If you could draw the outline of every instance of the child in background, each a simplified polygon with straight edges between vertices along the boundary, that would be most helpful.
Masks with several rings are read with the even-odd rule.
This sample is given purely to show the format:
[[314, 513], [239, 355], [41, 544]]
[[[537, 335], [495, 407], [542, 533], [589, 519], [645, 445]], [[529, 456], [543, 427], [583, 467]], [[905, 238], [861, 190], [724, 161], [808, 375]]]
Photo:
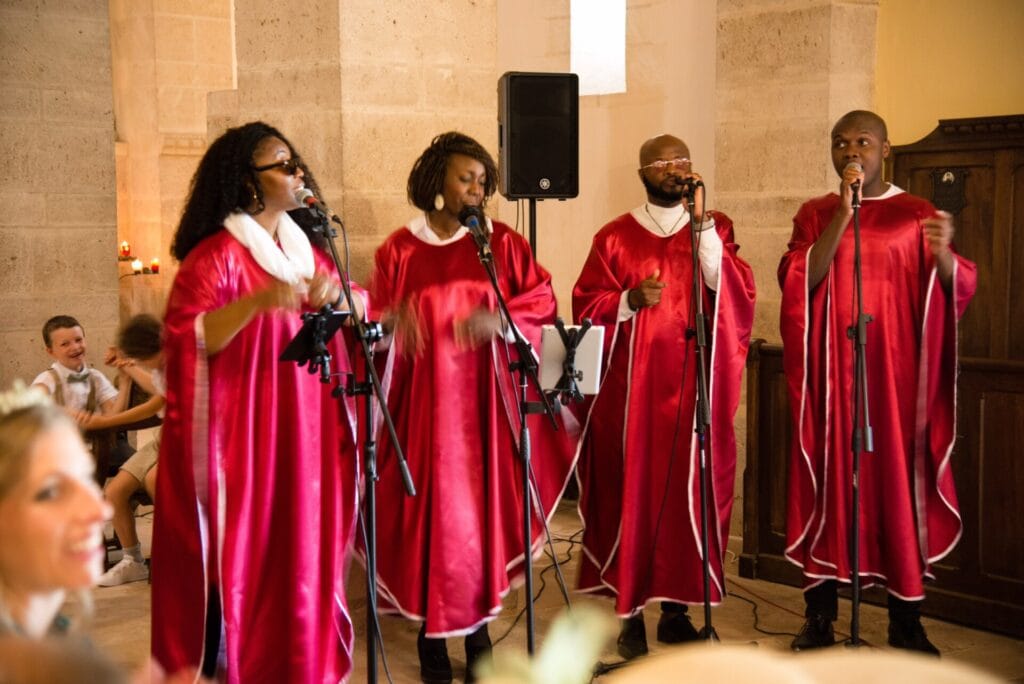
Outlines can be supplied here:
[[[112, 365], [152, 396], [144, 403], [121, 412], [107, 415], [94, 415], [80, 423], [85, 430], [109, 429], [129, 425], [161, 413], [165, 402], [162, 373], [161, 323], [151, 315], [141, 314], [132, 318], [120, 331]], [[105, 485], [105, 496], [114, 509], [113, 525], [124, 552], [122, 559], [102, 575], [98, 582], [98, 586], [116, 586], [124, 583], [146, 579], [149, 575], [137, 534], [131, 498], [143, 486], [151, 498], [155, 501], [156, 466], [160, 440], [158, 430], [153, 440], [129, 458]]]

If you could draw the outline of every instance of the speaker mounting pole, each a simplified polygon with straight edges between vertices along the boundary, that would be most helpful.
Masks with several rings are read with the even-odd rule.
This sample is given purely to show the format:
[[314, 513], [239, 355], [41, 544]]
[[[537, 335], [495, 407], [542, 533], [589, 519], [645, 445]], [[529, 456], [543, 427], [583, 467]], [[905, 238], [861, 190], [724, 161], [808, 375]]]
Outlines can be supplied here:
[[537, 200], [535, 197], [530, 197], [528, 207], [529, 216], [528, 220], [529, 228], [529, 243], [534, 259], [537, 255], [536, 242], [536, 230], [537, 224], [536, 220]]

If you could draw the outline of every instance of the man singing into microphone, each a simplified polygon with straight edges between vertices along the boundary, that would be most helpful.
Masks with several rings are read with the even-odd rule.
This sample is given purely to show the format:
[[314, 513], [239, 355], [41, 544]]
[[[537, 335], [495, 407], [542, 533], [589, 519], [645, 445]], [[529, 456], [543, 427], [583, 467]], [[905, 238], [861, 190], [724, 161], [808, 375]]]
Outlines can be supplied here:
[[[647, 140], [640, 149], [639, 177], [646, 190], [647, 202], [606, 224], [597, 234], [573, 293], [574, 320], [588, 319], [607, 328], [603, 385], [588, 413], [578, 471], [581, 483], [580, 511], [585, 524], [579, 590], [615, 597], [615, 612], [624, 620], [618, 642], [619, 654], [628, 659], [648, 652], [642, 608], [650, 601], [661, 601], [658, 641], [674, 644], [699, 638], [687, 614], [687, 605], [704, 603], [700, 527], [699, 451], [694, 431], [698, 362], [694, 338], [695, 316], [691, 230], [698, 246], [702, 297], [707, 318], [711, 427], [705, 451], [710, 454], [708, 514], [711, 603], [719, 603], [725, 591], [722, 564], [732, 504], [735, 458], [733, 422], [753, 314], [754, 284], [750, 267], [738, 257], [731, 220], [720, 212], [705, 211], [702, 178], [692, 170], [687, 144], [670, 134]], [[692, 193], [693, 216], [683, 199]]]
[[807, 201], [796, 213], [791, 241], [777, 272], [782, 289], [781, 323], [785, 367], [794, 426], [789, 476], [787, 558], [803, 569], [807, 622], [791, 646], [796, 651], [834, 644], [832, 622], [837, 618], [837, 582], [851, 582], [850, 554], [854, 348], [846, 333], [857, 317], [854, 271], [854, 197], [859, 192], [864, 203], [859, 211], [864, 312], [872, 317], [866, 327], [866, 370], [873, 448], [860, 456], [859, 572], [863, 586], [877, 583], [888, 588], [890, 646], [938, 654], [920, 624], [920, 608], [930, 564], [946, 555], [959, 539], [961, 526], [949, 459], [953, 447], [957, 324], [976, 287], [975, 265], [952, 252], [952, 216], [882, 180], [882, 165], [890, 150], [885, 122], [871, 111], [851, 111], [838, 120], [831, 132], [831, 159], [840, 179], [839, 191]]

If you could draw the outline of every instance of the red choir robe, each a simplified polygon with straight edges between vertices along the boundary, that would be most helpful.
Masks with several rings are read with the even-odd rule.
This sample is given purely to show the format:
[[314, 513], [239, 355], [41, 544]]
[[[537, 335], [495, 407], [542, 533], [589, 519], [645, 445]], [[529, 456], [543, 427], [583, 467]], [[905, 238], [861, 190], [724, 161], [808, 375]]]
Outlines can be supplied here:
[[[423, 342], [418, 354], [399, 331], [392, 339], [383, 376], [388, 405], [417, 490], [415, 498], [406, 496], [392, 443], [385, 429], [380, 434], [378, 501], [378, 576], [382, 612], [397, 612], [410, 619], [426, 621], [426, 636], [437, 638], [470, 633], [499, 614], [503, 596], [521, 579], [525, 548], [522, 526], [521, 462], [518, 453], [519, 422], [516, 381], [508, 372], [509, 360], [518, 358], [515, 348], [497, 337], [477, 349], [457, 349], [452, 326], [478, 309], [497, 310], [494, 294], [470, 234], [443, 244], [424, 242], [409, 229], [412, 225], [428, 230], [420, 218], [391, 235], [378, 250], [370, 299], [377, 310], [405, 307], [415, 315]], [[533, 260], [527, 241], [504, 224], [494, 221], [491, 243], [500, 286], [518, 330], [538, 349], [541, 326], [554, 320], [556, 305], [548, 273]], [[540, 497], [533, 497], [532, 546], [534, 556], [541, 554], [543, 539], [542, 515], [548, 520], [569, 478], [575, 447], [573, 420], [562, 411], [558, 433], [543, 415], [530, 417], [532, 464]]]
[[[867, 325], [866, 364], [874, 451], [860, 455], [860, 573], [865, 586], [879, 582], [904, 601], [921, 599], [930, 564], [947, 554], [960, 538], [961, 522], [949, 463], [954, 442], [957, 323], [976, 288], [975, 264], [956, 255], [952, 292], [947, 294], [938, 279], [935, 261], [924, 240], [921, 221], [936, 212], [930, 203], [893, 187], [881, 198], [865, 198], [860, 211], [864, 311], [874, 319]], [[834, 193], [805, 202], [795, 217], [792, 238], [778, 270], [782, 288], [781, 329], [784, 345], [784, 362], [795, 429], [790, 460], [786, 557], [801, 568], [808, 587], [828, 578], [850, 582], [849, 539], [852, 457], [852, 392], [854, 351], [846, 330], [854, 321], [853, 226], [846, 229], [827, 275], [812, 291], [807, 286], [808, 254], [833, 217], [840, 200]]]
[[[155, 657], [169, 673], [203, 662], [208, 585], [219, 587], [228, 682], [336, 682], [349, 676], [354, 635], [345, 600], [343, 570], [356, 518], [358, 467], [354, 452], [351, 408], [330, 396], [330, 387], [292, 362], [279, 362], [278, 357], [303, 324], [298, 312], [279, 311], [257, 315], [218, 353], [207, 358], [203, 340], [203, 315], [268, 285], [271, 277], [225, 229], [202, 240], [183, 261], [170, 294], [165, 323], [167, 405], [162, 438], [153, 549], [152, 646]], [[346, 370], [349, 361], [340, 333], [330, 343], [335, 370]], [[335, 272], [325, 254], [313, 249], [318, 270]]]
[[[692, 254], [689, 224], [669, 237], [654, 236], [630, 214], [621, 215], [598, 232], [573, 294], [574, 320], [586, 318], [606, 327], [605, 372], [585, 424], [578, 471], [581, 487], [579, 510], [585, 527], [578, 587], [582, 591], [614, 596], [617, 615], [629, 617], [655, 599], [690, 604], [703, 603], [698, 445], [695, 430], [697, 348], [685, 334], [692, 317]], [[719, 603], [724, 593], [723, 556], [726, 545], [733, 498], [735, 463], [734, 419], [754, 311], [754, 283], [750, 267], [738, 256], [730, 218], [712, 211], [723, 246], [717, 296], [704, 298], [710, 345], [708, 349], [711, 428], [705, 443], [710, 462], [708, 524], [712, 603]], [[617, 322], [621, 293], [636, 286], [657, 269], [667, 286], [658, 305], [642, 309], [629, 320]]]

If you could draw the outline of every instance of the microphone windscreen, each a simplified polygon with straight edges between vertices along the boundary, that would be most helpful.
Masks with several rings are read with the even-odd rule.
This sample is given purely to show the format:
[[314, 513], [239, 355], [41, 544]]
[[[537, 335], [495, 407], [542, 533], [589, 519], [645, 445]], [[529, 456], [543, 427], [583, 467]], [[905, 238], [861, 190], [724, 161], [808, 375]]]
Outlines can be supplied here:
[[316, 200], [313, 192], [307, 188], [303, 187], [296, 191], [295, 196], [296, 201], [304, 206], [308, 205], [310, 199]]
[[460, 212], [458, 218], [461, 225], [466, 225], [468, 228], [470, 219], [475, 219], [478, 225], [483, 225], [483, 213], [479, 207], [473, 206], [464, 206]]

